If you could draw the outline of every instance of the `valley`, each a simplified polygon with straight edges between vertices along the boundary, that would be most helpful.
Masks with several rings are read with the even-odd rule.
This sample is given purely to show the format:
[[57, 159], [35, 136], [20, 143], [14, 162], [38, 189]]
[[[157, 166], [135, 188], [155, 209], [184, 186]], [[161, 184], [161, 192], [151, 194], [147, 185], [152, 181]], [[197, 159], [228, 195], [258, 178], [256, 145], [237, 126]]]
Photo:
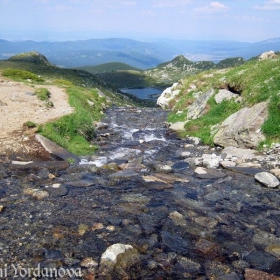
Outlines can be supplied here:
[[[280, 116], [279, 112], [280, 68], [278, 53], [268, 53], [247, 61], [239, 57], [222, 60], [218, 63], [208, 62], [192, 62], [181, 55], [152, 69], [144, 71], [121, 64], [100, 65], [96, 68], [68, 69], [55, 66], [42, 54], [33, 52], [14, 56], [0, 62], [0, 99], [1, 125], [12, 133], [1, 136], [0, 171], [1, 261], [6, 264], [5, 277], [10, 280], [15, 275], [14, 264], [23, 275], [25, 268], [32, 268], [30, 277], [42, 279], [58, 279], [54, 276], [41, 275], [49, 270], [64, 272], [64, 279], [71, 279], [69, 271], [76, 272], [74, 279], [230, 279], [250, 280], [255, 279], [279, 279], [280, 201], [279, 197], [280, 175]], [[159, 88], [160, 97], [155, 97], [151, 100], [140, 99], [129, 93], [123, 94], [124, 89], [136, 89]], [[41, 267], [40, 276], [34, 268]]]

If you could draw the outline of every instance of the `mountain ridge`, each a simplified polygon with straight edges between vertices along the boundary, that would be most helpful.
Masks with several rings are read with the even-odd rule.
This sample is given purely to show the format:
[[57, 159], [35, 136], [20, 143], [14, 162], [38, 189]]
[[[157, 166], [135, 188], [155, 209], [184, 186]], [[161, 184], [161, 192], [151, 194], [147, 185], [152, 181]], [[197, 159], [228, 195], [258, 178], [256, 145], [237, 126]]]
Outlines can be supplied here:
[[234, 41], [213, 41], [179, 40], [160, 39], [153, 42], [146, 42], [123, 38], [109, 38], [107, 39], [94, 39], [70, 41], [58, 42], [38, 42], [30, 40], [22, 41], [11, 41], [0, 39], [0, 59], [2, 60], [19, 53], [25, 52], [36, 51], [47, 57], [50, 62], [61, 67], [70, 68], [88, 65], [96, 65], [111, 62], [119, 62], [126, 63], [134, 67], [143, 69], [143, 70], [155, 67], [159, 64], [171, 60], [178, 55], [182, 54], [189, 59], [193, 61], [199, 61], [204, 60], [211, 61], [216, 63], [226, 58], [235, 57], [241, 57], [247, 59], [269, 50], [280, 51], [280, 38], [273, 38], [258, 42], [253, 43]]

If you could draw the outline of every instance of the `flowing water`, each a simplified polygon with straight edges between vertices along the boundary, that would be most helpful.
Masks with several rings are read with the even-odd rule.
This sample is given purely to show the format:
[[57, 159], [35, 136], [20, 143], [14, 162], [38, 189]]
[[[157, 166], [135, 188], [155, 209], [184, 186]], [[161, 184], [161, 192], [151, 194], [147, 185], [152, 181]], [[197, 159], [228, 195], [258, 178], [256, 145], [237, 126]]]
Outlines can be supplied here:
[[[3, 207], [0, 213], [0, 260], [0, 273], [5, 274], [6, 267], [9, 280], [15, 274], [14, 265], [18, 268], [42, 267], [47, 269], [81, 269], [82, 277], [67, 275], [60, 279], [231, 279], [244, 279], [245, 268], [252, 268], [268, 272], [280, 276], [279, 248], [280, 228], [280, 191], [268, 189], [255, 182], [254, 177], [222, 169], [222, 175], [201, 179], [194, 176], [195, 160], [204, 153], [219, 153], [205, 146], [194, 144], [191, 139], [181, 139], [165, 127], [167, 112], [156, 108], [145, 109], [116, 107], [108, 110], [105, 118], [97, 130], [94, 143], [100, 147], [96, 155], [83, 157], [80, 164], [76, 164], [63, 171], [47, 170], [11, 171], [4, 162], [0, 175], [0, 203]], [[117, 263], [114, 267], [106, 270], [100, 263], [101, 256], [109, 246], [118, 243], [131, 245], [135, 250]], [[45, 198], [37, 199], [29, 195], [30, 189], [37, 189], [48, 194]], [[89, 257], [92, 261], [92, 265], [82, 265]], [[59, 279], [49, 277], [39, 279]], [[26, 276], [19, 279], [31, 279]]]

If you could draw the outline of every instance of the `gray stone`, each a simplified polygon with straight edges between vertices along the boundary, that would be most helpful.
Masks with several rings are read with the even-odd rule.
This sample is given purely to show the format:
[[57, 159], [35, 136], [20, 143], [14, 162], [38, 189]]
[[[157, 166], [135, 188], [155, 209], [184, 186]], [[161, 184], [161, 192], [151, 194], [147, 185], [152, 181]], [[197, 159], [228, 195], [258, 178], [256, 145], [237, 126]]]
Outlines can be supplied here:
[[194, 174], [193, 176], [198, 178], [205, 179], [213, 179], [222, 178], [226, 176], [227, 175], [222, 172], [214, 169], [208, 169], [201, 167], [197, 167], [194, 172]]
[[10, 168], [13, 169], [25, 170], [30, 169], [40, 169], [45, 168], [51, 170], [53, 169], [58, 170], [63, 170], [68, 168], [70, 164], [68, 162], [64, 161], [33, 161], [25, 162], [17, 161], [13, 161], [11, 164]]
[[213, 140], [215, 144], [224, 147], [229, 146], [245, 148], [256, 148], [261, 141], [265, 140], [264, 136], [260, 130], [261, 126], [267, 118], [267, 102], [263, 102], [257, 104], [250, 108], [246, 107], [231, 115], [222, 123], [220, 128]]
[[256, 180], [269, 188], [276, 188], [280, 183], [278, 179], [273, 175], [271, 173], [265, 172], [260, 172], [255, 175], [255, 178]]
[[140, 174], [132, 170], [127, 169], [129, 170], [120, 171], [115, 173], [114, 173], [110, 175], [109, 176], [110, 179], [128, 179], [132, 177], [138, 176]]
[[224, 154], [225, 158], [230, 158], [234, 157], [243, 159], [248, 160], [255, 158], [259, 160], [263, 159], [263, 155], [262, 157], [256, 150], [250, 149], [239, 148], [231, 146], [228, 146], [222, 150], [222, 154]]
[[203, 115], [204, 112], [208, 101], [214, 93], [214, 91], [212, 88], [211, 90], [205, 93], [199, 95], [199, 97], [188, 107], [187, 120], [196, 119]]
[[170, 87], [166, 88], [161, 94], [157, 100], [157, 105], [164, 109], [169, 107], [169, 103], [174, 97], [180, 93], [181, 86], [179, 83], [175, 83]]
[[222, 157], [215, 155], [217, 154], [203, 154], [202, 158], [203, 166], [209, 168], [218, 168], [220, 164], [221, 158]]
[[128, 250], [130, 250], [134, 248], [130, 245], [123, 244], [119, 243], [115, 244], [114, 244], [108, 247], [104, 253], [102, 254], [101, 259], [101, 264], [105, 262], [111, 262], [115, 264], [117, 260], [118, 255], [125, 253]]
[[238, 95], [231, 92], [225, 89], [221, 89], [215, 96], [214, 98], [217, 104], [218, 104], [225, 100], [229, 100], [233, 98], [237, 98], [238, 96]]
[[186, 121], [184, 122], [178, 122], [170, 124], [169, 129], [175, 131], [182, 131], [186, 129], [184, 127], [187, 122]]
[[66, 160], [70, 162], [72, 161], [74, 162], [78, 162], [80, 161], [79, 157], [73, 154], [68, 151], [50, 140], [43, 136], [38, 134], [36, 134], [35, 138], [44, 148], [46, 151], [55, 156], [61, 159]]

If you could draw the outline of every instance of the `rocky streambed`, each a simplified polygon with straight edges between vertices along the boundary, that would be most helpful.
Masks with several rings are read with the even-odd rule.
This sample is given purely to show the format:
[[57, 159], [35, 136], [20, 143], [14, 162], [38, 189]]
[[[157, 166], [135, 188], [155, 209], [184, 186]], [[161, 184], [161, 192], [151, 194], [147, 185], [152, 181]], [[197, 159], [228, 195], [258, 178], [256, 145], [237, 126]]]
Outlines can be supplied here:
[[279, 176], [279, 146], [264, 155], [234, 148], [214, 149], [203, 145], [195, 138], [181, 139], [165, 127], [166, 111], [154, 108], [116, 108], [107, 109], [105, 120], [97, 125], [95, 142], [100, 148], [97, 155], [82, 157], [80, 163], [70, 164], [66, 162], [13, 164], [7, 159], [1, 158], [0, 185], [0, 278], [7, 279], [107, 279], [229, 279], [280, 279], [280, 193], [276, 177], [270, 177], [268, 170]]

